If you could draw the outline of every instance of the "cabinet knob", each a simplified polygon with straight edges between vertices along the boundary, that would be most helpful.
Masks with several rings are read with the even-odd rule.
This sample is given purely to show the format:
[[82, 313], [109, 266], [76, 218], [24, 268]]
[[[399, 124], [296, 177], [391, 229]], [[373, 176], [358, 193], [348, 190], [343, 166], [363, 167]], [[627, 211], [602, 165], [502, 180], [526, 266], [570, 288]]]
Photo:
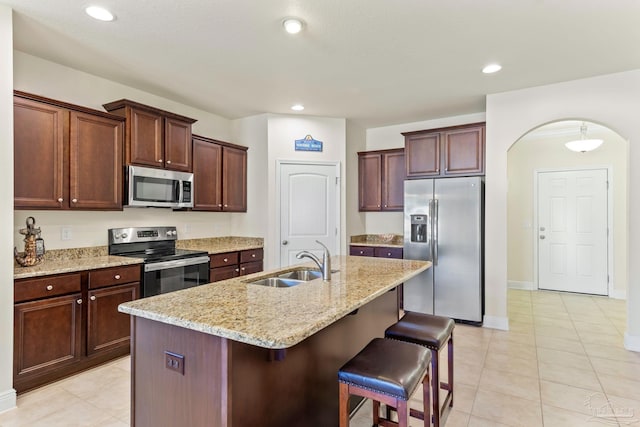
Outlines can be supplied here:
[[158, 159], [158, 163], [162, 163], [164, 161], [162, 159]]
[[382, 206], [378, 205], [376, 206], [379, 208]]
[[445, 172], [449, 171], [448, 170], [448, 168], [445, 168]]
[[219, 204], [218, 207], [222, 207], [222, 204]]
[[391, 252], [387, 253], [387, 256], [391, 257], [391, 253], [389, 253]]
[[228, 262], [228, 258], [224, 258], [223, 260], [225, 263]]
[[83, 300], [81, 299], [77, 299], [77, 304], [82, 304]]
[[385, 204], [384, 206], [385, 208], [389, 206]]
[[118, 274], [117, 274], [113, 277], [117, 280], [118, 280], [122, 277]]
[[364, 253], [365, 252], [361, 250], [360, 253], [360, 255], [363, 255]]
[[46, 285], [46, 290], [49, 291], [53, 290], [54, 286], [53, 288], [53, 285], [48, 285], [47, 287]]
[[252, 258], [255, 258], [256, 256], [256, 254], [252, 254]]
[[226, 204], [224, 204], [225, 209], [227, 207], [229, 206]]
[[93, 294], [90, 298], [91, 301], [95, 301], [96, 300], [96, 296], [94, 295]]
[[240, 271], [237, 267], [235, 270], [235, 272], [239, 272]]
[[171, 164], [171, 162], [172, 161], [168, 160], [167, 159], [166, 164]]
[[72, 203], [77, 203], [78, 200], [75, 198], [73, 200], [72, 198]]
[[245, 267], [243, 267], [242, 266], [241, 271], [245, 271]]
[[63, 198], [59, 198], [56, 200], [60, 203], [62, 203], [64, 199]]

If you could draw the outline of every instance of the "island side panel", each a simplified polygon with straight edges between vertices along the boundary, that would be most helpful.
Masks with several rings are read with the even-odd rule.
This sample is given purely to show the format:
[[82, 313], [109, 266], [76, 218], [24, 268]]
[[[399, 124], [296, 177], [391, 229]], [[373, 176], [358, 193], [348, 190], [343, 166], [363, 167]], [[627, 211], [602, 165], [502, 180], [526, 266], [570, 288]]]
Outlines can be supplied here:
[[[357, 312], [347, 316], [313, 335], [297, 345], [285, 350], [283, 360], [276, 360], [279, 352], [237, 342], [230, 341], [232, 362], [230, 379], [231, 385], [232, 426], [236, 427], [261, 426], [314, 427], [329, 427], [338, 425], [339, 392], [337, 374], [340, 367], [356, 354], [374, 337], [383, 337], [385, 329], [398, 320], [397, 289], [386, 293], [362, 307]], [[351, 410], [357, 405], [358, 399], [351, 399]]]
[[[228, 343], [226, 339], [138, 317], [132, 317], [132, 426], [139, 427], [182, 426], [196, 427], [200, 426], [229, 427], [227, 399], [229, 394], [227, 376], [229, 370]], [[165, 350], [184, 357], [184, 374], [167, 368], [167, 358]]]

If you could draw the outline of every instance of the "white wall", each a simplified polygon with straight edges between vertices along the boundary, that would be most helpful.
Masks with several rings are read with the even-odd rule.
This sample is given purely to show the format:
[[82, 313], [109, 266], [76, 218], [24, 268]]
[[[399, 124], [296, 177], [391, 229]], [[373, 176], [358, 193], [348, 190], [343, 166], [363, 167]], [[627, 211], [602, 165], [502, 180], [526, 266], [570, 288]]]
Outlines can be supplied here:
[[[508, 280], [520, 286], [538, 286], [534, 281], [534, 247], [538, 234], [532, 227], [534, 222], [534, 171], [553, 168], [558, 170], [597, 167], [610, 167], [612, 172], [609, 177], [611, 197], [613, 202], [612, 211], [613, 269], [609, 272], [612, 283], [612, 297], [625, 298], [627, 283], [627, 226], [627, 207], [628, 145], [626, 141], [614, 132], [606, 129], [593, 131], [594, 127], [589, 127], [588, 138], [603, 138], [604, 144], [595, 151], [584, 153], [577, 153], [567, 150], [564, 143], [577, 137], [580, 122], [568, 122], [575, 124], [576, 134], [568, 136], [524, 137], [514, 144], [508, 153]], [[543, 125], [536, 133], [548, 127]]]
[[[401, 133], [474, 123], [485, 121], [485, 113], [478, 113], [466, 115], [456, 116], [425, 121], [415, 122], [397, 125], [366, 129], [366, 151], [380, 150], [385, 149], [400, 148], [404, 148], [404, 137]], [[366, 229], [366, 233], [371, 234], [384, 234], [388, 233], [403, 234], [403, 212], [367, 212], [365, 215]]]
[[[559, 120], [577, 118], [602, 124], [610, 128], [629, 141], [629, 218], [640, 218], [640, 193], [638, 189], [640, 178], [640, 131], [637, 113], [640, 109], [640, 70], [633, 71], [491, 95], [487, 96], [486, 209], [485, 233], [492, 238], [485, 241], [486, 323], [501, 327], [508, 326], [506, 300], [507, 272], [507, 152], [513, 143], [529, 131], [543, 124]], [[625, 335], [625, 346], [640, 352], [640, 263], [630, 261], [628, 275], [629, 281], [627, 299], [628, 326]], [[640, 224], [632, 219], [629, 223], [629, 260], [640, 260]]]
[[346, 222], [344, 240], [348, 245], [351, 236], [365, 234], [366, 230], [366, 216], [364, 212], [359, 212], [358, 175], [358, 158], [357, 153], [360, 151], [366, 151], [366, 130], [350, 120], [346, 122], [346, 159], [345, 166], [346, 176], [344, 177], [346, 188]]
[[16, 394], [12, 386], [13, 381], [13, 264], [12, 239], [6, 237], [13, 235], [13, 143], [13, 77], [13, 43], [12, 10], [6, 6], [0, 5], [0, 142], [0, 176], [4, 177], [0, 182], [0, 235], [4, 237], [0, 246], [0, 400], [0, 412], [15, 406], [16, 400]]
[[[340, 162], [341, 176], [345, 176], [346, 144], [346, 119], [290, 115], [276, 115], [270, 114], [268, 118], [268, 212], [268, 231], [265, 240], [266, 268], [272, 268], [276, 267], [277, 254], [279, 253], [279, 221], [276, 217], [277, 205], [276, 172], [278, 160], [294, 160], [328, 162]], [[295, 151], [295, 139], [303, 139], [306, 135], [310, 135], [315, 139], [323, 142], [323, 152], [313, 152]], [[341, 220], [340, 241], [341, 253], [345, 253], [345, 230], [346, 221], [345, 210], [346, 202], [345, 179], [341, 179]]]
[[[18, 232], [18, 228], [23, 228], [26, 217], [34, 216], [42, 231], [42, 235], [48, 249], [107, 245], [107, 228], [117, 227], [151, 225], [177, 225], [180, 238], [210, 237], [228, 235], [233, 228], [231, 224], [235, 215], [242, 214], [195, 212], [174, 212], [169, 209], [126, 208], [123, 212], [22, 211], [16, 211], [12, 233], [14, 244], [19, 250], [23, 249], [22, 237]], [[102, 104], [118, 99], [126, 98], [199, 120], [193, 126], [194, 133], [226, 141], [235, 142], [231, 138], [231, 122], [224, 118], [157, 96], [20, 52], [14, 50], [14, 88], [20, 90], [103, 111]], [[61, 226], [71, 227], [72, 240], [61, 241]], [[253, 152], [249, 150], [249, 162], [253, 164], [260, 160], [251, 158]]]

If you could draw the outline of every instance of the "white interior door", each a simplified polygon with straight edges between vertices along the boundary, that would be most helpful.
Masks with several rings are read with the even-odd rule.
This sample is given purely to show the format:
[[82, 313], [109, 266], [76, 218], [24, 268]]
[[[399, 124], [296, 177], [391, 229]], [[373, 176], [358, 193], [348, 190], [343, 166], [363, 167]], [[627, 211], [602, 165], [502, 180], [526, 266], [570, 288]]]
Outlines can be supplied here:
[[302, 262], [308, 262], [308, 259], [298, 260], [295, 255], [304, 249], [322, 257], [322, 248], [316, 243], [317, 239], [328, 247], [332, 255], [338, 254], [338, 236], [340, 212], [339, 207], [340, 186], [339, 181], [339, 164], [314, 164], [280, 163], [280, 268]]
[[603, 295], [608, 295], [608, 208], [607, 169], [602, 169], [553, 172], [538, 172], [538, 288], [543, 289]]

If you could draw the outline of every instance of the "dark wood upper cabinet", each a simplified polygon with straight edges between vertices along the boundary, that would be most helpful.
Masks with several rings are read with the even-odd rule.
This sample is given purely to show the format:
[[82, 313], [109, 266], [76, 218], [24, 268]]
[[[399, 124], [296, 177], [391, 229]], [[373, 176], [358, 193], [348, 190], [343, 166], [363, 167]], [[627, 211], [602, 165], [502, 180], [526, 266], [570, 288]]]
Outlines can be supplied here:
[[403, 133], [405, 140], [406, 168], [407, 178], [441, 177], [446, 176], [467, 176], [484, 175], [485, 123], [476, 123], [474, 124], [421, 131]]
[[192, 210], [238, 212], [246, 212], [247, 208], [247, 148], [233, 144], [193, 134], [193, 154], [194, 192], [194, 206]]
[[192, 165], [191, 126], [196, 120], [132, 101], [124, 99], [102, 105], [106, 110], [112, 113], [126, 118], [125, 145], [125, 163], [188, 172], [192, 172]]
[[22, 92], [14, 91], [14, 208], [19, 209], [68, 209], [91, 210], [122, 210], [122, 156], [124, 125], [122, 118], [106, 113]]
[[359, 211], [402, 211], [404, 204], [403, 184], [405, 177], [405, 157], [403, 149], [386, 150], [363, 152], [358, 153], [359, 159]]

